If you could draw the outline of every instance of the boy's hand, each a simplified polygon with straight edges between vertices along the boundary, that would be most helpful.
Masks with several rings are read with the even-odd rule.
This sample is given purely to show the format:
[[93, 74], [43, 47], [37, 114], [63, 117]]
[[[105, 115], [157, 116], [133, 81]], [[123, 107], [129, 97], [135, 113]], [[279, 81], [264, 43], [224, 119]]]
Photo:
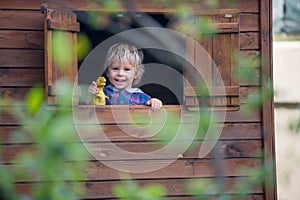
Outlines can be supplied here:
[[153, 111], [157, 111], [161, 109], [162, 105], [162, 103], [159, 99], [155, 98], [151, 98], [150, 100], [146, 102], [146, 106], [147, 105], [151, 106], [151, 108]]
[[88, 88], [88, 92], [94, 94], [94, 95], [99, 92], [99, 90], [97, 86], [97, 84], [94, 80], [92, 83]]

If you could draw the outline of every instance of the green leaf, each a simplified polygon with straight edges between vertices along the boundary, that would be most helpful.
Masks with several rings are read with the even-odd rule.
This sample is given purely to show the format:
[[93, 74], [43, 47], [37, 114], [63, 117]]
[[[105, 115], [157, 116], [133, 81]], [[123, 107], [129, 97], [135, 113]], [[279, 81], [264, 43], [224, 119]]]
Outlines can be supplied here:
[[77, 50], [78, 60], [83, 60], [90, 51], [92, 47], [92, 45], [89, 39], [85, 34], [80, 33], [78, 34], [77, 43]]
[[28, 92], [25, 98], [26, 103], [28, 112], [31, 116], [35, 116], [38, 111], [40, 110], [42, 105], [43, 105], [44, 99], [44, 92], [42, 88], [40, 87], [34, 87]]

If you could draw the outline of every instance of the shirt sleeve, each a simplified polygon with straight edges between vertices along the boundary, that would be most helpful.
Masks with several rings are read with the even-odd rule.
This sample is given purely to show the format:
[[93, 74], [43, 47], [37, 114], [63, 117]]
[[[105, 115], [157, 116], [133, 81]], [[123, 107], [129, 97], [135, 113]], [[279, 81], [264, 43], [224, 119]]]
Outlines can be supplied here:
[[150, 96], [144, 93], [138, 93], [138, 97], [139, 101], [138, 104], [141, 105], [146, 105], [147, 101], [148, 101], [152, 98]]

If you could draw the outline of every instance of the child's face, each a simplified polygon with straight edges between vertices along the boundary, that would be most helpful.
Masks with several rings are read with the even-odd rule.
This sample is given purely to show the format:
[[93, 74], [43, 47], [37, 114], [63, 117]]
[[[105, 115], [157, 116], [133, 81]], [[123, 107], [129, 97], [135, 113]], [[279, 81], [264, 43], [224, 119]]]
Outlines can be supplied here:
[[107, 74], [112, 85], [113, 85], [118, 89], [128, 89], [132, 87], [132, 84], [134, 80], [136, 77], [136, 72], [134, 67], [128, 62], [122, 63], [118, 61], [117, 61], [112, 64], [112, 65], [108, 67], [108, 72]]

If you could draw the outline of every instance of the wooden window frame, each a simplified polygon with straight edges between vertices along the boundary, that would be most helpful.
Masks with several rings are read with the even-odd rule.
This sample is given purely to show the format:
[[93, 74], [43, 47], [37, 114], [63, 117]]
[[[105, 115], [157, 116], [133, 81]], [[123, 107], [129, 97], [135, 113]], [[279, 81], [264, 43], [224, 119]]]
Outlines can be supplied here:
[[[184, 89], [184, 98], [185, 104], [188, 110], [199, 110], [199, 108], [204, 107], [200, 104], [213, 108], [213, 110], [219, 110], [232, 111], [239, 110], [240, 106], [239, 82], [237, 77], [239, 66], [238, 60], [239, 44], [239, 35], [240, 31], [239, 26], [239, 18], [240, 11], [236, 9], [225, 9], [204, 13], [198, 13], [194, 14], [195, 20], [200, 17], [204, 18], [214, 24], [216, 29], [214, 33], [210, 33], [205, 37], [200, 38], [198, 35], [193, 35], [185, 41], [187, 57], [191, 60], [195, 69], [185, 71], [185, 77], [189, 80], [189, 85], [185, 84]], [[203, 85], [206, 84], [209, 90], [208, 94], [199, 92], [199, 86]], [[200, 44], [207, 52], [210, 56], [209, 60], [206, 55], [203, 56], [203, 53], [196, 43]], [[198, 74], [200, 70], [202, 74]]]
[[[71, 8], [62, 7], [49, 4], [41, 4], [41, 11], [44, 16], [44, 45], [45, 51], [44, 55], [45, 63], [45, 96], [46, 100], [49, 105], [58, 104], [57, 91], [55, 88], [56, 81], [63, 78], [77, 85], [76, 78], [78, 70], [77, 57], [77, 32], [80, 32], [80, 25], [77, 21], [76, 15]], [[69, 50], [71, 51], [69, 61], [67, 64], [62, 65], [58, 60], [54, 58], [53, 51], [54, 51], [53, 42], [54, 32], [59, 30], [59, 34], [65, 39], [69, 41]], [[73, 104], [78, 104], [78, 102], [74, 100]]]
[[[205, 41], [197, 36], [190, 36], [185, 42], [186, 53], [188, 57], [193, 57], [193, 65], [197, 68], [202, 67], [200, 58], [197, 53], [199, 53], [196, 47], [195, 43], [199, 42], [202, 45], [207, 45], [213, 61], [217, 57], [223, 56], [227, 53], [226, 63], [222, 64], [222, 58], [217, 61], [216, 65], [210, 64], [211, 68], [204, 70], [206, 76], [207, 74], [214, 85], [210, 89], [209, 98], [211, 99], [204, 105], [215, 110], [222, 110], [229, 111], [238, 110], [240, 105], [239, 96], [239, 83], [236, 77], [236, 73], [239, 66], [235, 56], [233, 56], [234, 51], [239, 51], [239, 11], [235, 9], [229, 10], [220, 10], [215, 12], [201, 13], [196, 13], [194, 17], [204, 16], [210, 18], [217, 28], [216, 34], [212, 35], [209, 42]], [[53, 87], [57, 79], [63, 77], [77, 85], [76, 78], [78, 70], [76, 49], [77, 39], [77, 32], [80, 32], [80, 25], [77, 21], [76, 16], [72, 9], [50, 5], [42, 4], [42, 13], [44, 14], [45, 54], [45, 93], [48, 104], [57, 104], [56, 92]], [[202, 96], [197, 87], [201, 82], [201, 77], [195, 73], [184, 70], [184, 76], [193, 84], [187, 85], [183, 82], [183, 91], [184, 105], [187, 110], [198, 110], [201, 106], [201, 102], [203, 98], [208, 98]], [[60, 68], [58, 63], [53, 58], [53, 52], [52, 39], [54, 30], [63, 30], [62, 34], [69, 38], [73, 46], [69, 48], [73, 51], [70, 65]], [[219, 79], [214, 77], [213, 70], [213, 66], [221, 72], [221, 76], [226, 75], [226, 80], [225, 87], [222, 87], [212, 79]], [[220, 47], [220, 42], [225, 40], [230, 49]], [[219, 46], [221, 51], [215, 51]], [[75, 106], [79, 103], [75, 101]]]

